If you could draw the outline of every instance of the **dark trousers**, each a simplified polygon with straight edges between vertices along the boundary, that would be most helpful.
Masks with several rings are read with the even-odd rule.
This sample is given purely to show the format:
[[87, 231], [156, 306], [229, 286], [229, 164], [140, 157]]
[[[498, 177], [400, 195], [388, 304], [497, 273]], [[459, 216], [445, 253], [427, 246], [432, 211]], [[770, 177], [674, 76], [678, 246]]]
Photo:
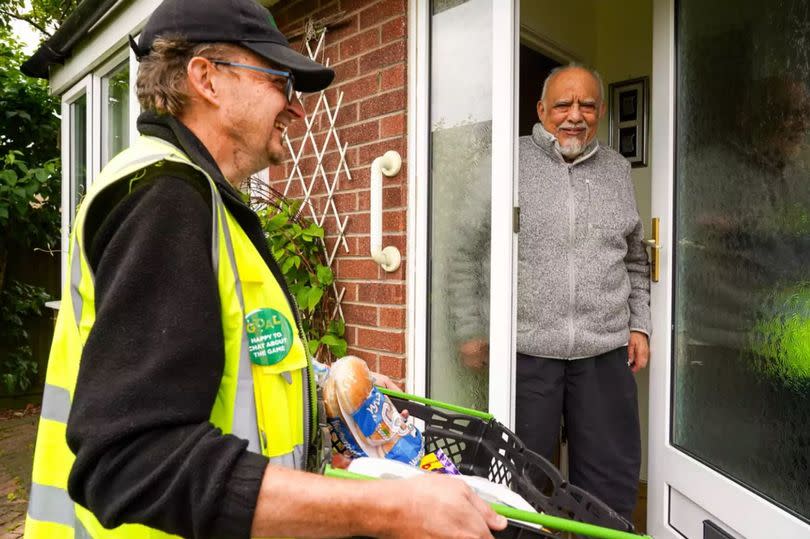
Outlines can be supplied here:
[[623, 347], [598, 356], [574, 360], [549, 359], [517, 354], [516, 435], [532, 450], [550, 460], [559, 441], [560, 419], [564, 418], [568, 444], [570, 482], [598, 497], [619, 514], [632, 521], [632, 512], [636, 503], [641, 455], [636, 383], [627, 362], [627, 348]]

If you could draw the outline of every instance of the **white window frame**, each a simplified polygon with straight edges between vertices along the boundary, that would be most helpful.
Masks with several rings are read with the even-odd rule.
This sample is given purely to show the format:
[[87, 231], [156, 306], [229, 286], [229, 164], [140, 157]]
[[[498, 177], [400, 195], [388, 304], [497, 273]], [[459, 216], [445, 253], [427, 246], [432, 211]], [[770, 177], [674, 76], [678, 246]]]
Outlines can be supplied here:
[[[93, 145], [93, 162], [94, 178], [100, 171], [102, 167], [107, 139], [107, 135], [103, 119], [105, 115], [103, 110], [106, 105], [104, 101], [104, 80], [114, 73], [125, 61], [130, 69], [130, 80], [131, 82], [131, 62], [129, 58], [129, 46], [116, 52], [103, 64], [92, 73], [94, 92], [96, 98], [93, 103], [94, 110], [98, 112], [94, 115], [93, 131], [97, 138]], [[132, 86], [130, 82], [130, 102], [132, 94]], [[130, 125], [134, 118], [130, 117]]]
[[71, 106], [81, 97], [86, 96], [86, 108], [87, 112], [85, 138], [86, 148], [86, 161], [87, 165], [86, 176], [87, 189], [91, 185], [93, 174], [92, 160], [93, 146], [93, 94], [92, 75], [87, 75], [61, 96], [61, 138], [63, 142], [61, 146], [62, 177], [61, 194], [61, 282], [64, 283], [66, 272], [70, 230], [72, 226], [71, 215], [73, 213], [71, 192], [73, 181], [71, 174], [73, 166], [72, 157], [72, 152], [74, 145], [71, 126]]

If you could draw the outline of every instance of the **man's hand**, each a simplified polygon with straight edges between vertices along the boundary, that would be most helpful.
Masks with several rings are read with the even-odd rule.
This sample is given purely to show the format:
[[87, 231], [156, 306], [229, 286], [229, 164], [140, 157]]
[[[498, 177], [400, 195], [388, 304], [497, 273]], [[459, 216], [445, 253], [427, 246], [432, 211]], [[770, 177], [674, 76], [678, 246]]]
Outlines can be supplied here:
[[425, 539], [445, 539], [461, 537], [492, 539], [491, 530], [503, 530], [507, 524], [506, 519], [498, 514], [465, 483], [458, 479], [437, 474], [425, 474], [412, 479], [397, 481], [395, 491], [398, 499], [403, 500], [404, 517], [392, 523], [389, 529], [378, 537], [390, 539], [408, 539], [417, 537]]
[[648, 336], [641, 332], [631, 331], [628, 344], [628, 364], [631, 368], [632, 372], [635, 373], [646, 367], [649, 360], [649, 345]]
[[459, 345], [459, 355], [463, 365], [468, 368], [475, 371], [483, 371], [488, 367], [489, 361], [489, 348], [488, 341], [484, 339], [479, 338], [467, 340]]
[[386, 375], [379, 373], [371, 372], [372, 378], [374, 385], [382, 387], [386, 389], [402, 392], [403, 390], [396, 384]]

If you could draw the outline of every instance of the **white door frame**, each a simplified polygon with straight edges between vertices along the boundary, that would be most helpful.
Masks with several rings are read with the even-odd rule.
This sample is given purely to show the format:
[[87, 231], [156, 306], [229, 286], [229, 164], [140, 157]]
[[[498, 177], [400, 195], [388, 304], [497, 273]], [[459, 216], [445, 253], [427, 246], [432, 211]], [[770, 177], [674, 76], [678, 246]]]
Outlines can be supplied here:
[[660, 254], [661, 265], [660, 282], [653, 283], [651, 291], [653, 330], [650, 370], [650, 390], [648, 528], [650, 534], [658, 539], [698, 539], [703, 537], [702, 520], [707, 517], [736, 536], [747, 538], [792, 539], [810, 536], [810, 526], [746, 488], [689, 456], [671, 445], [672, 321], [672, 268], [675, 123], [676, 55], [675, 44], [675, 0], [655, 0], [653, 12], [652, 140], [652, 215], [661, 217], [660, 233], [664, 246]]
[[[492, 95], [492, 171], [492, 204], [490, 302], [490, 334], [489, 411], [508, 427], [513, 427], [515, 354], [515, 280], [513, 276], [517, 253], [517, 237], [513, 231], [512, 217], [517, 195], [515, 165], [517, 157], [517, 91], [519, 16], [519, 1], [492, 0], [493, 50]], [[428, 2], [409, 2], [408, 121], [409, 202], [408, 223], [408, 296], [407, 389], [414, 394], [424, 395], [426, 391], [428, 327], [427, 323], [428, 221], [431, 213], [428, 203], [429, 156], [430, 44], [430, 11]]]
[[492, 118], [491, 239], [490, 273], [489, 384], [489, 412], [510, 429], [514, 428], [514, 398], [516, 359], [516, 304], [514, 300], [516, 291], [517, 237], [514, 231], [513, 215], [517, 202], [517, 99], [519, 23], [519, 1], [494, 0], [493, 5], [492, 21], [493, 29]]

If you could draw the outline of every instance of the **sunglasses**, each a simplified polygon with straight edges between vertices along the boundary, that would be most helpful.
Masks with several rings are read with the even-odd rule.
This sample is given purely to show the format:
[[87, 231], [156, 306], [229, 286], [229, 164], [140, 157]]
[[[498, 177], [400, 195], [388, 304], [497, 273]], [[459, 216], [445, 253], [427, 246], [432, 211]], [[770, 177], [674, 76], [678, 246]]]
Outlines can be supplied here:
[[214, 64], [247, 69], [267, 74], [286, 77], [285, 94], [288, 103], [292, 103], [294, 95], [294, 77], [292, 72], [278, 70], [232, 62], [216, 60], [211, 60]]

